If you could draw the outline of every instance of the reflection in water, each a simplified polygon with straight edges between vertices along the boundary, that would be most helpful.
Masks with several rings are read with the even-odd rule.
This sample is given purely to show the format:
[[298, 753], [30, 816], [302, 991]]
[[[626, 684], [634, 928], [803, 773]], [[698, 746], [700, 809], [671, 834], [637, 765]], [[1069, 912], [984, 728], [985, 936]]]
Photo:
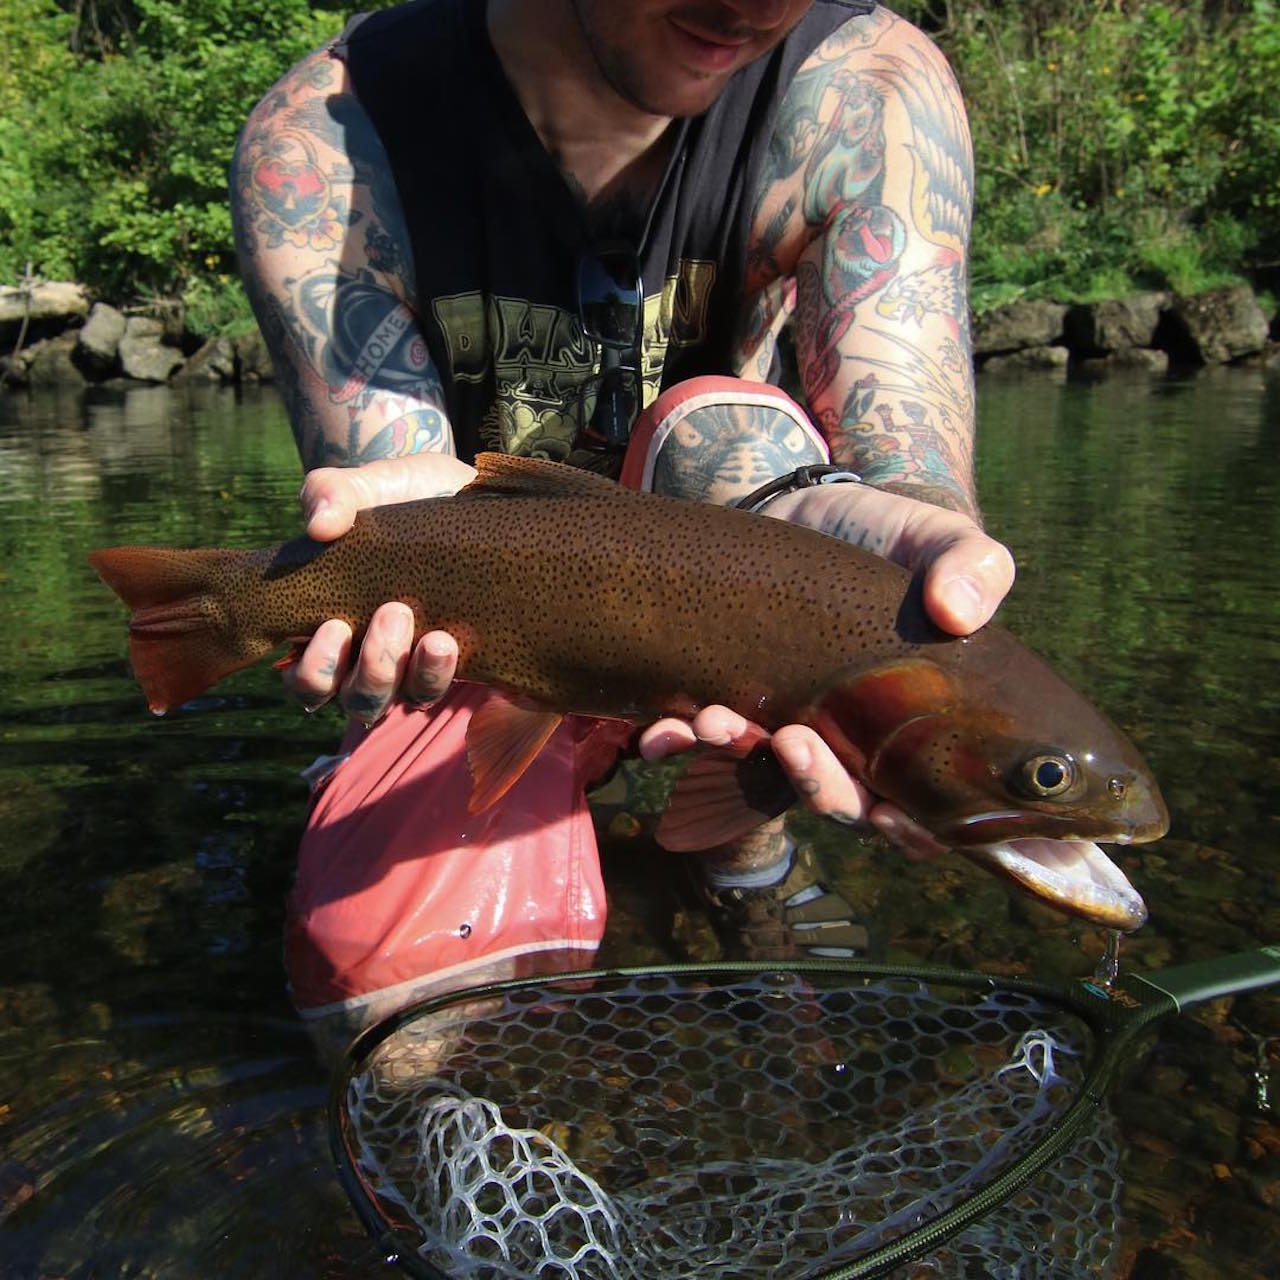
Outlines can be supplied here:
[[[278, 942], [305, 792], [296, 772], [338, 738], [336, 716], [303, 717], [285, 703], [270, 669], [249, 670], [159, 723], [148, 716], [124, 660], [124, 614], [84, 562], [89, 547], [127, 542], [257, 546], [296, 533], [299, 466], [274, 396], [148, 388], [0, 402], [0, 604], [9, 652], [0, 669], [0, 1255], [4, 1277], [358, 1277], [381, 1267], [335, 1184], [323, 1138], [323, 1075], [292, 1018], [284, 989]], [[1039, 380], [981, 385], [980, 477], [991, 530], [1014, 546], [1021, 575], [1003, 619], [1132, 732], [1162, 782], [1175, 822], [1169, 839], [1118, 856], [1150, 907], [1151, 923], [1125, 942], [1125, 965], [1144, 969], [1280, 938], [1278, 707], [1280, 605], [1269, 553], [1280, 532], [1280, 380], [1236, 369], [1177, 384], [1140, 379], [1052, 387]], [[1276, 1000], [1256, 996], [1164, 1024], [1158, 1045], [1120, 1092], [1127, 1221], [1119, 1275], [1171, 1273], [1260, 1276], [1280, 1246], [1276, 1124], [1256, 1111], [1258, 1054], [1275, 1054]], [[813, 821], [805, 822], [845, 895], [876, 921], [895, 957], [1056, 975], [1089, 973], [1106, 944], [1102, 933], [1055, 916], [959, 860], [920, 866]], [[657, 863], [623, 844], [605, 859], [615, 907], [605, 952], [611, 962], [675, 958], [672, 925], [686, 948], [709, 948], [709, 931], [678, 903], [674, 859]]]

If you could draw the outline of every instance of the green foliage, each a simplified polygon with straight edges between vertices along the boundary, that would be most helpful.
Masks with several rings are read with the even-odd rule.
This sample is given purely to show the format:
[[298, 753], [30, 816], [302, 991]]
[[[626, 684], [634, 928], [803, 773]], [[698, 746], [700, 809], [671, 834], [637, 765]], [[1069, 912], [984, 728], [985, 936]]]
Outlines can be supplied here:
[[[1033, 0], [1026, 4], [925, 1], [897, 6], [932, 33], [953, 61], [969, 104], [978, 169], [972, 272], [974, 304], [978, 309], [1025, 293], [1088, 299], [1146, 286], [1192, 290], [1280, 258], [1280, 119], [1273, 86], [1280, 83], [1280, 14], [1274, 0], [1162, 0]], [[156, 295], [183, 296], [198, 328], [239, 327], [248, 317], [236, 286], [225, 177], [235, 138], [254, 102], [295, 60], [337, 32], [348, 4], [333, 0], [0, 0], [0, 281], [14, 280], [29, 263], [45, 277], [77, 278], [120, 303]]]
[[1040, 0], [1025, 5], [965, 3], [936, 16], [931, 5], [916, 5], [913, 16], [932, 31], [953, 62], [969, 104], [978, 173], [972, 273], [976, 306], [1008, 294], [1011, 285], [1023, 291], [1077, 299], [1138, 287], [1202, 288], [1280, 253], [1280, 115], [1274, 107], [1274, 86], [1280, 82], [1280, 20], [1272, 0], [1246, 0], [1242, 3], [1146, 3], [1139, 0]]
[[237, 276], [228, 274], [194, 276], [181, 294], [186, 328], [196, 336], [202, 339], [220, 334], [235, 337], [254, 332], [257, 324], [247, 297]]
[[[117, 35], [84, 52], [84, 34], [52, 0], [0, 0], [0, 41], [17, 32], [33, 49], [2, 56], [0, 147], [0, 278], [13, 278], [29, 260], [40, 275], [77, 278], [117, 300], [152, 293], [180, 293], [202, 274], [225, 275], [234, 270], [225, 175], [237, 134], [254, 102], [293, 62], [337, 32], [341, 15], [313, 10], [306, 0], [137, 0], [113, 10]], [[83, 49], [76, 54], [69, 47], [74, 34]]]

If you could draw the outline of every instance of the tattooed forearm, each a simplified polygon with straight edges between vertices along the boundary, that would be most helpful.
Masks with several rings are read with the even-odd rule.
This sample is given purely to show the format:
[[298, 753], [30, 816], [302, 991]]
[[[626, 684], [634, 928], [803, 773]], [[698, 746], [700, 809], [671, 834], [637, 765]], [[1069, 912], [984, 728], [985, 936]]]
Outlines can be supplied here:
[[971, 483], [973, 410], [971, 380], [958, 375], [956, 364], [962, 360], [959, 345], [944, 341], [939, 359], [913, 347], [898, 335], [873, 330], [885, 350], [893, 354], [888, 358], [863, 357], [858, 363], [867, 371], [853, 384], [838, 413], [828, 408], [820, 419], [834, 459], [857, 470], [869, 483], [978, 517]]
[[305, 364], [296, 349], [296, 327], [290, 325], [286, 304], [255, 287], [246, 275], [246, 286], [277, 375], [278, 386], [284, 401], [295, 443], [303, 468], [307, 471], [326, 464], [323, 425], [312, 402], [304, 373]]
[[330, 263], [299, 281], [286, 281], [298, 303], [292, 312], [296, 329], [305, 336], [304, 344], [313, 373], [323, 382], [327, 404], [346, 410], [346, 429], [341, 434], [331, 426], [322, 443], [322, 455], [326, 465], [356, 465], [376, 459], [433, 450], [451, 452], [452, 442], [443, 408], [443, 389], [411, 312], [368, 271], [349, 273]]
[[427, 450], [453, 451], [442, 388], [415, 313], [411, 242], [382, 144], [365, 112], [349, 90], [341, 64], [324, 52], [304, 60], [256, 108], [239, 141], [231, 171], [233, 217], [246, 287], [278, 371], [303, 466], [350, 465]]
[[691, 411], [676, 426], [663, 445], [655, 467], [653, 489], [659, 493], [723, 505], [738, 500], [770, 480], [803, 466], [825, 461], [812, 436], [783, 411], [763, 405], [710, 405]]

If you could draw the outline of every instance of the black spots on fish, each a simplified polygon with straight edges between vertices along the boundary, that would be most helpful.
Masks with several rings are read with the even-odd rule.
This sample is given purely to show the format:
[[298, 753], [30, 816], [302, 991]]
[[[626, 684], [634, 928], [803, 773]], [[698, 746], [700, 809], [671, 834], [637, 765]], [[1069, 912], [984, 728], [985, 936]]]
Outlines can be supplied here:
[[929, 776], [937, 782], [944, 783], [954, 776], [955, 768], [955, 758], [961, 739], [960, 732], [952, 731], [938, 735], [931, 740], [924, 754], [924, 763]]
[[749, 714], [765, 696], [771, 716], [808, 705], [818, 686], [864, 651], [902, 649], [893, 629], [906, 575], [901, 569], [826, 535], [745, 513], [604, 487], [598, 493], [493, 495], [409, 503], [363, 512], [352, 532], [325, 550], [309, 568], [310, 595], [364, 619], [385, 599], [412, 603], [419, 630], [443, 626], [463, 642], [464, 677], [523, 692], [563, 708], [608, 714], [661, 713], [677, 702], [729, 702]]

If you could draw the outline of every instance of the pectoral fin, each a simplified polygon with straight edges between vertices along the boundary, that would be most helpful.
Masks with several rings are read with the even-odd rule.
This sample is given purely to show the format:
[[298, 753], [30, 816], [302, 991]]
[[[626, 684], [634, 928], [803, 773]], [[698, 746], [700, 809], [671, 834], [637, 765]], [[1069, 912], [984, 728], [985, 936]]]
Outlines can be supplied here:
[[706, 849], [741, 837], [793, 805], [797, 795], [767, 742], [758, 740], [745, 750], [716, 749], [693, 759], [678, 782], [656, 830], [656, 841], [669, 851], [680, 852]]
[[562, 713], [504, 699], [488, 701], [475, 713], [468, 726], [466, 738], [467, 755], [473, 781], [473, 789], [467, 810], [473, 814], [484, 811], [502, 797], [517, 781], [548, 741], [563, 719]]

